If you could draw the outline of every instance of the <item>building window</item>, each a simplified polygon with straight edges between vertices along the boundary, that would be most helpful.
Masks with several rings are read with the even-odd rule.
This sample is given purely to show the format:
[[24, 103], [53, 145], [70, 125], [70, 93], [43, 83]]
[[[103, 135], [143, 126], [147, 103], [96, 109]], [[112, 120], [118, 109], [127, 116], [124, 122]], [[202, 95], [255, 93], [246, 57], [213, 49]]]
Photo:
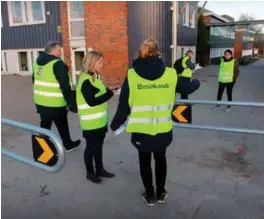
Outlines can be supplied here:
[[4, 57], [5, 67], [5, 71], [8, 71], [7, 59], [7, 55], [5, 51], [4, 53]]
[[195, 9], [190, 3], [189, 6], [189, 25], [191, 28], [195, 28], [195, 22], [196, 24], [195, 15]]
[[33, 51], [31, 51], [31, 57], [32, 67], [34, 63], [34, 58]]
[[181, 48], [181, 57], [185, 56], [184, 55], [184, 48]]
[[70, 37], [73, 38], [79, 37], [83, 37], [85, 36], [85, 32], [84, 17], [83, 2], [81, 1], [70, 1], [69, 3], [68, 1], [69, 17], [70, 33]]
[[183, 18], [183, 25], [185, 26], [189, 26], [189, 5], [191, 4], [187, 3], [184, 3]]
[[43, 51], [38, 51], [38, 56], [43, 55], [41, 54], [45, 52]]
[[19, 66], [20, 71], [29, 71], [28, 67], [27, 52], [18, 52]]
[[8, 2], [9, 22], [10, 26], [28, 25], [33, 24], [38, 24], [45, 23], [45, 15], [44, 2], [42, 1], [33, 1], [35, 2], [27, 1], [10, 1]]
[[85, 53], [84, 55], [84, 51], [76, 51], [74, 52], [75, 60], [75, 71], [79, 72], [82, 71], [82, 64], [84, 57]]

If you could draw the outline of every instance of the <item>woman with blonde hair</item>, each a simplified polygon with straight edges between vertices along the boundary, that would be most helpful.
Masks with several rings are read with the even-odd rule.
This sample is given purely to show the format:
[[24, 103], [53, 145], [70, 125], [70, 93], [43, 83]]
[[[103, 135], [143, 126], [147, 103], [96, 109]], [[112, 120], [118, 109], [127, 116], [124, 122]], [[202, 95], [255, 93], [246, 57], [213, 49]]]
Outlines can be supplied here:
[[[103, 66], [103, 55], [96, 51], [88, 51], [83, 61], [83, 69], [79, 78], [77, 87], [76, 92], [76, 97], [79, 119], [80, 117], [80, 124], [83, 131], [83, 136], [86, 141], [86, 148], [84, 154], [84, 160], [86, 168], [87, 174], [87, 179], [93, 182], [98, 184], [102, 182], [102, 179], [99, 177], [113, 178], [115, 175], [106, 171], [103, 166], [102, 157], [102, 149], [106, 132], [107, 132], [108, 120], [108, 106], [107, 102], [114, 94], [118, 88], [106, 88], [101, 80], [100, 81], [99, 75]], [[93, 163], [95, 163], [95, 171], [94, 168]]]
[[[160, 203], [164, 203], [169, 193], [165, 189], [165, 185], [167, 172], [166, 155], [166, 149], [171, 143], [173, 139], [171, 113], [176, 96], [176, 90], [179, 94], [181, 90], [176, 70], [172, 68], [166, 67], [160, 54], [157, 41], [153, 39], [147, 39], [141, 45], [138, 54], [138, 58], [133, 61], [132, 68], [128, 70], [128, 73], [122, 87], [117, 111], [111, 124], [111, 129], [114, 131], [118, 130], [126, 121], [129, 116], [126, 128], [126, 132], [131, 133], [131, 141], [138, 151], [140, 171], [145, 190], [142, 197], [148, 206], [154, 206], [156, 202]], [[156, 195], [154, 189], [153, 184], [151, 164], [151, 158], [153, 154], [155, 162], [156, 188]]]

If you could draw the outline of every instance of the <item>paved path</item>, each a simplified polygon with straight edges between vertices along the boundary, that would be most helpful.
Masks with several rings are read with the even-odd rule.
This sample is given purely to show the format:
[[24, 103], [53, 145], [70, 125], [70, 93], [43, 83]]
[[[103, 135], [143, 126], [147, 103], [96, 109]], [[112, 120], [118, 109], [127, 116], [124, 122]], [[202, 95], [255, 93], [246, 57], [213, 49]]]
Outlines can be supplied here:
[[[19, 219], [24, 218], [31, 219], [50, 219], [95, 218], [99, 219], [108, 218], [129, 218], [204, 219], [208, 218], [223, 219], [264, 219], [264, 137], [260, 136], [182, 129], [174, 129], [174, 142], [168, 150], [168, 173], [167, 188], [169, 192], [168, 204], [158, 205], [153, 208], [148, 208], [143, 204], [140, 195], [143, 190], [139, 174], [137, 152], [131, 144], [127, 133], [115, 138], [110, 133], [107, 137], [104, 148], [104, 159], [106, 167], [117, 174], [115, 179], [107, 180], [101, 185], [93, 185], [85, 179], [85, 170], [83, 162], [84, 140], [81, 149], [67, 155], [66, 165], [61, 172], [54, 174], [47, 173], [2, 156], [2, 219]], [[37, 125], [39, 121], [32, 101], [31, 81], [30, 77], [9, 76], [2, 76], [2, 116]], [[195, 105], [193, 109], [193, 118], [195, 124], [206, 124], [264, 129], [264, 109], [245, 107], [233, 107], [232, 112], [216, 111], [212, 110], [212, 106]], [[251, 65], [241, 68], [241, 75], [234, 89], [234, 99], [240, 101], [264, 101], [264, 59]], [[2, 146], [9, 149], [25, 155], [31, 156], [30, 134], [7, 126], [2, 126]], [[190, 97], [194, 99], [215, 99], [217, 87], [216, 80], [217, 67], [212, 66], [199, 70], [194, 76], [203, 81], [202, 85], [199, 91]], [[77, 116], [70, 113], [69, 119], [73, 139], [81, 138]], [[245, 156], [236, 156], [237, 149], [240, 145], [247, 148]], [[111, 115], [115, 112], [118, 100], [116, 96], [111, 102]]]

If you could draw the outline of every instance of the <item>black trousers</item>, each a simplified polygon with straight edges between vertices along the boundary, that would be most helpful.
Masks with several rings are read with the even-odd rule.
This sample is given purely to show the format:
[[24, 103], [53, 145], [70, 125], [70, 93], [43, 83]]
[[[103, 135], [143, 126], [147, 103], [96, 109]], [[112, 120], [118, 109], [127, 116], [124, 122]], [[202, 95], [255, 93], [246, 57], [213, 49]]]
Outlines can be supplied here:
[[196, 80], [198, 79], [192, 79], [191, 81], [191, 78], [179, 77], [178, 80], [178, 85], [177, 85], [181, 92], [181, 99], [188, 99], [189, 94], [191, 94], [197, 90], [199, 89], [200, 85], [200, 81]]
[[94, 138], [85, 138], [86, 142], [86, 148], [84, 152], [84, 160], [87, 172], [87, 174], [93, 174], [95, 173], [94, 168], [94, 164], [92, 163], [95, 163], [95, 167], [96, 173], [98, 173], [102, 170], [103, 166], [103, 160], [102, 162], [103, 156], [102, 150], [104, 141], [104, 136], [94, 136]]
[[233, 88], [235, 84], [235, 80], [234, 82], [228, 83], [223, 83], [219, 82], [217, 97], [217, 101], [221, 101], [222, 100], [222, 96], [225, 89], [226, 88], [227, 97], [228, 101], [232, 101], [232, 96]]
[[68, 122], [67, 116], [67, 112], [64, 113], [56, 115], [44, 114], [40, 114], [41, 121], [40, 123], [40, 127], [51, 130], [52, 123], [54, 122], [56, 126], [61, 138], [65, 148], [69, 147], [70, 149], [72, 141], [71, 140]]
[[140, 152], [139, 150], [139, 161], [141, 177], [147, 194], [149, 196], [153, 196], [154, 194], [153, 180], [152, 173], [151, 163], [152, 155], [153, 154], [155, 162], [155, 169], [156, 181], [157, 193], [158, 195], [164, 192], [165, 190], [165, 185], [167, 172], [166, 153], [166, 148], [161, 150], [153, 153], [149, 152]]

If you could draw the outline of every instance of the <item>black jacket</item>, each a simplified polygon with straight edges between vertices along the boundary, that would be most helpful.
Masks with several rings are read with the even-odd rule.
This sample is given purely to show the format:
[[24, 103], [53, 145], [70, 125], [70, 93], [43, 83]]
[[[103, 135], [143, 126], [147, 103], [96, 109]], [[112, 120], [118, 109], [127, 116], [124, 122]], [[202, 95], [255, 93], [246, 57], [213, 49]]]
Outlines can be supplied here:
[[[73, 106], [74, 105], [76, 105], [72, 102], [74, 101], [73, 94], [69, 81], [69, 76], [68, 72], [69, 70], [66, 64], [61, 60], [54, 64], [53, 69], [54, 74], [59, 84], [62, 91], [63, 96], [67, 103], [67, 105], [71, 110]], [[66, 107], [49, 107], [41, 106], [36, 104], [37, 112], [41, 114], [56, 115], [67, 112]], [[37, 59], [37, 61], [36, 61], [38, 65], [45, 65], [55, 59], [59, 59], [56, 57], [47, 53], [42, 53]], [[34, 74], [32, 74], [32, 79], [34, 84]]]
[[[173, 139], [172, 129], [170, 132], [158, 134], [154, 136], [149, 135], [140, 133], [132, 133], [131, 138], [132, 143], [139, 151], [150, 152], [158, 151], [167, 147], [170, 145]], [[156, 57], [140, 58], [134, 60], [132, 66], [135, 70], [138, 75], [145, 79], [153, 81], [161, 77], [164, 73], [166, 67], [161, 57], [154, 56]], [[124, 82], [122, 87], [118, 106], [117, 111], [115, 115], [111, 124], [111, 128], [113, 131], [117, 130], [120, 126], [126, 122], [130, 113], [130, 109], [128, 101], [129, 97], [129, 90], [128, 79], [126, 78]], [[175, 92], [180, 93], [181, 91], [180, 85], [181, 83], [179, 80]]]
[[[88, 80], [87, 80], [83, 82], [81, 89], [81, 91], [86, 102], [89, 106], [93, 107], [104, 103], [108, 101], [114, 94], [111, 90], [107, 88], [107, 92], [104, 94], [98, 97], [95, 97], [95, 96], [100, 90], [92, 85], [92, 83]], [[104, 138], [107, 131], [107, 126], [104, 127], [99, 129], [98, 129], [86, 131], [83, 131], [83, 137], [95, 142], [95, 143], [100, 139]]]

